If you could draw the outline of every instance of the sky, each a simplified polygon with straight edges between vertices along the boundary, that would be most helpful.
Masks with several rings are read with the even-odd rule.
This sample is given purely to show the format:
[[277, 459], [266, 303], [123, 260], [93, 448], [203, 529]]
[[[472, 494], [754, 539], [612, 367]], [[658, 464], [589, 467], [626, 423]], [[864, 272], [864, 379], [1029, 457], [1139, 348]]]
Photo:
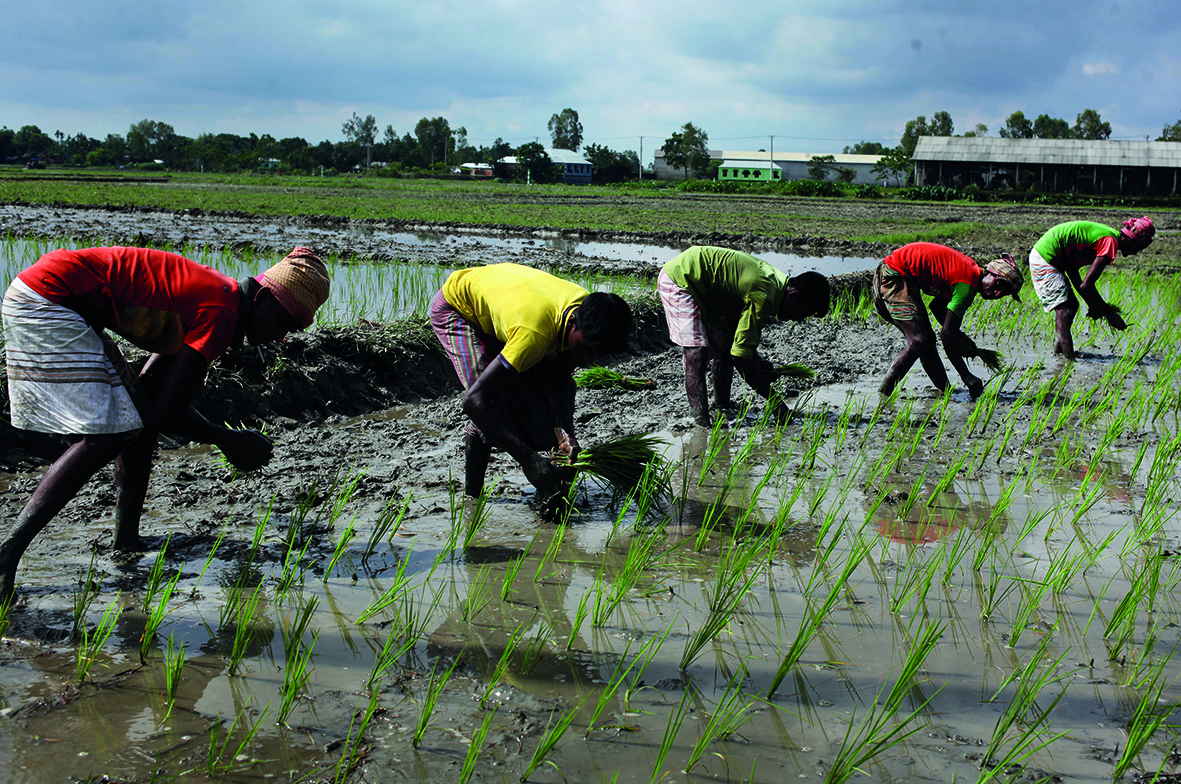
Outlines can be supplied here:
[[402, 136], [424, 117], [444, 117], [474, 144], [549, 142], [548, 120], [567, 107], [578, 112], [586, 143], [640, 152], [646, 164], [666, 137], [690, 121], [708, 135], [710, 149], [834, 153], [861, 140], [896, 145], [907, 120], [947, 110], [959, 135], [983, 123], [994, 137], [1013, 111], [1074, 120], [1085, 109], [1095, 109], [1113, 127], [1112, 139], [1156, 139], [1164, 126], [1181, 120], [1181, 13], [1160, 0], [958, 0], [749, 0], [745, 3], [692, 0], [511, 0], [404, 2], [385, 0], [152, 0], [42, 0], [11, 5], [0, 33], [0, 125], [103, 138], [145, 118], [167, 123], [183, 136], [225, 132], [342, 141], [345, 120], [370, 115]]

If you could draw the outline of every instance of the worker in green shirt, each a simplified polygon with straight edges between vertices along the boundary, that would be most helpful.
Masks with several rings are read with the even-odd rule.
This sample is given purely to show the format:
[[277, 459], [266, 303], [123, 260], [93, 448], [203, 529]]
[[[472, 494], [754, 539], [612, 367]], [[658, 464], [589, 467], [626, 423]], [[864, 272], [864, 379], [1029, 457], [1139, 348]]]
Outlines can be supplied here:
[[683, 347], [683, 361], [690, 412], [696, 423], [708, 427], [710, 420], [705, 379], [707, 365], [712, 357], [715, 408], [720, 412], [730, 407], [733, 370], [737, 368], [741, 376], [758, 394], [772, 403], [781, 422], [790, 412], [782, 402], [771, 399], [774, 376], [769, 364], [756, 353], [763, 328], [776, 319], [800, 322], [810, 316], [825, 316], [829, 308], [828, 278], [817, 272], [806, 272], [791, 278], [767, 263], [751, 255], [731, 249], [709, 246], [694, 246], [668, 262], [659, 273], [658, 286], [672, 342]]

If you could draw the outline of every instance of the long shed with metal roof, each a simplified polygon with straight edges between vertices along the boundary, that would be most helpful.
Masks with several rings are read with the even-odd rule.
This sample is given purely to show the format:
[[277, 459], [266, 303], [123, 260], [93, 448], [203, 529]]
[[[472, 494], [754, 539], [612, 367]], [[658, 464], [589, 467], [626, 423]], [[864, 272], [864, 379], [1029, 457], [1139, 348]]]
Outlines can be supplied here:
[[1181, 169], [1181, 142], [995, 138], [923, 136], [919, 138], [912, 158], [916, 185], [933, 184], [963, 187], [973, 184], [992, 189], [1009, 187], [1063, 193], [1150, 195], [1177, 195]]

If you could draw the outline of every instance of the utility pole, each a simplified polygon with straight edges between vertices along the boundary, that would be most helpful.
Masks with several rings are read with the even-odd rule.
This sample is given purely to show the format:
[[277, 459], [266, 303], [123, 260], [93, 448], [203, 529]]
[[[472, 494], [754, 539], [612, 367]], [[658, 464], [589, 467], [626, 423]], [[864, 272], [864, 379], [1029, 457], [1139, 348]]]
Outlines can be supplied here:
[[774, 182], [774, 164], [773, 160], [774, 144], [774, 135], [770, 135], [770, 147], [769, 160], [770, 166], [768, 174], [770, 181]]
[[638, 180], [642, 181], [642, 165], [643, 143], [643, 136], [640, 136], [639, 154], [638, 161]]

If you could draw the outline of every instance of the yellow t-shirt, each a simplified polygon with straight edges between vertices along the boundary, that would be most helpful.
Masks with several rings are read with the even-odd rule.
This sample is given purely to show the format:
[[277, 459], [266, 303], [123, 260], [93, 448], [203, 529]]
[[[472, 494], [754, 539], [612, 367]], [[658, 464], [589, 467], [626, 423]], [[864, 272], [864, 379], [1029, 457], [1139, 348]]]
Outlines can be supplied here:
[[458, 312], [505, 345], [500, 354], [510, 366], [519, 372], [524, 372], [536, 364], [546, 355], [567, 349], [566, 336], [570, 314], [590, 293], [580, 286], [536, 269], [509, 263], [457, 270], [449, 276], [442, 288], [443, 297]]

